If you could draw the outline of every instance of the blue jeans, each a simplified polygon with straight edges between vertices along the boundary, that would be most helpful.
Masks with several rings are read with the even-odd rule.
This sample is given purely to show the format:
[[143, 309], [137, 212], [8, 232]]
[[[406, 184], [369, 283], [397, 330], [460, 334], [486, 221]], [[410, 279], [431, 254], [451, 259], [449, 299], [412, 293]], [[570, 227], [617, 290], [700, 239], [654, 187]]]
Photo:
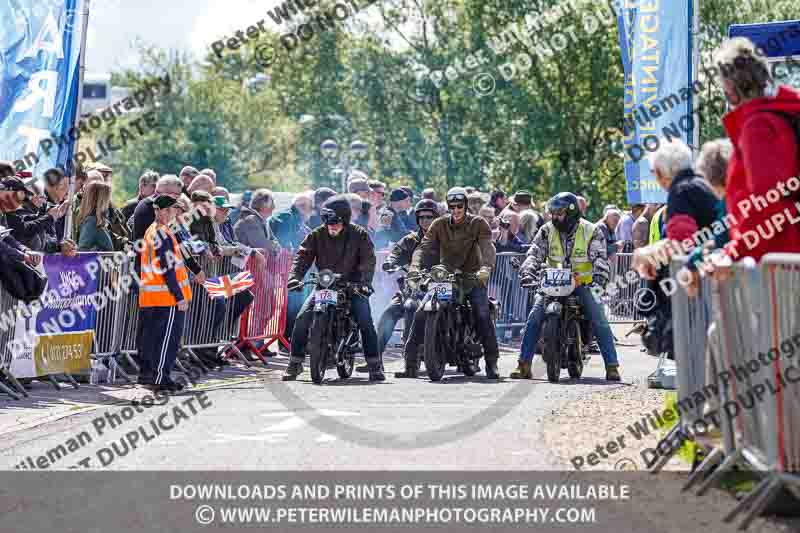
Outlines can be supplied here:
[[393, 335], [396, 324], [404, 316], [404, 302], [402, 296], [398, 294], [393, 297], [388, 307], [382, 314], [378, 322], [377, 328], [378, 340], [378, 352], [382, 355], [385, 350], [386, 346]]
[[[351, 298], [351, 311], [354, 319], [358, 326], [361, 336], [365, 358], [368, 364], [380, 366], [381, 362], [378, 346], [377, 336], [368, 299], [357, 294], [353, 294]], [[295, 363], [302, 363], [305, 359], [305, 355], [309, 331], [314, 316], [314, 298], [312, 293], [304, 303], [294, 323], [291, 341], [291, 361]]]
[[[593, 330], [598, 339], [600, 350], [606, 366], [618, 364], [618, 360], [613, 336], [602, 306], [594, 297], [590, 289], [585, 286], [577, 287], [574, 293], [578, 300], [584, 312], [592, 323]], [[539, 339], [541, 327], [545, 317], [544, 296], [537, 292], [533, 307], [528, 317], [520, 354], [520, 361], [532, 362], [536, 345]]]

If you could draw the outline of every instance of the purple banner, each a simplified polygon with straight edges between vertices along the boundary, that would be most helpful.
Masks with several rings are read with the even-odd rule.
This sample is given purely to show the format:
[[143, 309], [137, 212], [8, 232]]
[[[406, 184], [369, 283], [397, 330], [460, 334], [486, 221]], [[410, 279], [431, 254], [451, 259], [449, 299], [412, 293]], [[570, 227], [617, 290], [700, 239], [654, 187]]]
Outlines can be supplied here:
[[78, 255], [72, 258], [59, 255], [44, 256], [44, 269], [47, 276], [48, 284], [42, 299], [42, 308], [37, 315], [35, 332], [39, 334], [56, 333], [68, 333], [94, 330], [96, 321], [96, 309], [89, 298], [97, 292], [97, 279], [89, 272], [97, 272], [99, 268], [89, 267], [89, 263], [95, 263], [99, 260], [97, 254], [90, 253]]

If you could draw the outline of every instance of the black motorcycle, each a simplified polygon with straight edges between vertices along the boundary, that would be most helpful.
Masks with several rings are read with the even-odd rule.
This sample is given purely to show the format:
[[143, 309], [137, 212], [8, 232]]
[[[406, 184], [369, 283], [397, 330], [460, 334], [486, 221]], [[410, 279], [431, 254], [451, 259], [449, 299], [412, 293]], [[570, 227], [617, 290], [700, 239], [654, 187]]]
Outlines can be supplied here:
[[407, 267], [396, 267], [386, 271], [388, 273], [394, 273], [402, 271], [405, 275], [397, 279], [399, 289], [403, 304], [403, 321], [404, 325], [403, 334], [403, 342], [407, 341], [416, 311], [425, 293], [422, 289], [422, 281], [424, 278], [424, 274], [415, 274], [409, 275]]
[[312, 381], [316, 384], [322, 384], [327, 369], [335, 367], [340, 377], [346, 379], [352, 375], [356, 355], [360, 349], [359, 331], [351, 312], [351, 299], [355, 297], [369, 297], [364, 294], [364, 287], [360, 284], [342, 281], [342, 274], [335, 274], [329, 270], [322, 270], [305, 283], [314, 285], [314, 312], [310, 332], [308, 350], [310, 354], [310, 361]]
[[541, 330], [542, 355], [546, 365], [548, 381], [554, 383], [559, 382], [561, 370], [567, 368], [570, 378], [577, 379], [581, 377], [585, 361], [588, 357], [583, 351], [580, 323], [583, 318], [582, 309], [577, 298], [574, 294], [576, 283], [569, 265], [564, 268], [542, 268], [538, 276], [522, 276], [521, 287], [530, 288], [544, 295], [545, 316]]
[[[452, 273], [443, 266], [439, 265], [432, 268], [430, 274], [422, 283], [421, 288], [427, 293], [428, 298], [424, 305], [426, 316], [424, 346], [424, 361], [430, 381], [440, 381], [444, 374], [447, 364], [458, 367], [466, 376], [474, 376], [479, 369], [478, 364], [483, 354], [472, 309], [463, 286], [465, 281], [477, 281], [477, 275], [464, 273], [458, 270]], [[498, 305], [494, 300], [490, 300], [490, 313], [492, 322], [496, 320]]]

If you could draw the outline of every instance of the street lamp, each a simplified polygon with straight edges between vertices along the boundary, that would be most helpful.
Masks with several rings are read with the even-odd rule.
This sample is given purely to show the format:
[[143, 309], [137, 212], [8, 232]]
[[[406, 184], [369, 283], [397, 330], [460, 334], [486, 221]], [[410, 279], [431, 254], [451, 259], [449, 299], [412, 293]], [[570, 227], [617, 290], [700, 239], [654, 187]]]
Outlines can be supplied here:
[[327, 139], [321, 143], [320, 149], [324, 157], [333, 163], [338, 155], [339, 159], [332, 171], [332, 175], [336, 181], [341, 181], [342, 187], [342, 192], [346, 192], [347, 188], [347, 178], [353, 170], [357, 168], [357, 162], [365, 157], [368, 152], [368, 145], [362, 141], [358, 140], [354, 140], [349, 146], [349, 150], [343, 151], [339, 154], [339, 145], [335, 139]]

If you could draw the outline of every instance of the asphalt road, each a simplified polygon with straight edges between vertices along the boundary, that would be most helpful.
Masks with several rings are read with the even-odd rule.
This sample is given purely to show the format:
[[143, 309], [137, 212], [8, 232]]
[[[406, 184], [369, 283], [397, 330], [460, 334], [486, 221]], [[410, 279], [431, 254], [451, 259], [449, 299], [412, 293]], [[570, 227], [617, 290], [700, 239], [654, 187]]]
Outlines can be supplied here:
[[[308, 368], [297, 382], [281, 383], [280, 376], [287, 359], [276, 356], [267, 370], [260, 371], [252, 381], [226, 386], [224, 382], [204, 391], [209, 407], [201, 408], [197, 400], [188, 400], [199, 392], [186, 392], [172, 398], [168, 405], [148, 407], [112, 430], [114, 415], [122, 416], [123, 405], [107, 406], [5, 436], [0, 449], [0, 467], [11, 468], [30, 455], [35, 459], [53, 448], [86, 431], [93, 440], [53, 462], [52, 468], [69, 468], [90, 455], [93, 459], [89, 466], [116, 469], [412, 469], [481, 470], [528, 469], [535, 470], [563, 468], [538, 444], [542, 425], [559, 423], [547, 415], [561, 404], [575, 399], [578, 393], [629, 385], [605, 383], [602, 359], [594, 354], [580, 381], [569, 381], [565, 373], [561, 384], [547, 383], [542, 364], [535, 365], [535, 380], [518, 382], [506, 378], [497, 383], [479, 376], [468, 378], [451, 370], [440, 384], [423, 379], [397, 380], [392, 374], [403, 367], [397, 349], [384, 358], [388, 379], [385, 383], [369, 383], [366, 374], [356, 374], [349, 380], [339, 380], [335, 370], [329, 370], [324, 386], [311, 384]], [[123, 448], [126, 433], [157, 418], [177, 404], [186, 415], [176, 426], [144, 442], [144, 434], [133, 451]], [[645, 379], [657, 362], [633, 347], [620, 347], [624, 382]], [[515, 352], [508, 350], [501, 355], [500, 369], [506, 377], [516, 365]], [[108, 448], [116, 441], [119, 452], [104, 466], [98, 459], [98, 449]], [[107, 421], [101, 428], [95, 419], [103, 417]]]
[[[287, 359], [276, 356], [266, 370], [226, 370], [229, 383], [216, 379], [138, 412], [123, 403], [103, 406], [28, 429], [5, 433], [0, 446], [0, 469], [12, 469], [22, 461], [52, 461], [51, 469], [88, 468], [106, 470], [193, 471], [341, 471], [448, 471], [561, 471], [564, 481], [581, 479], [543, 446], [542, 432], [547, 425], [561, 423], [552, 413], [567, 403], [615, 387], [641, 385], [657, 362], [633, 346], [619, 347], [624, 383], [607, 384], [600, 355], [593, 356], [581, 380], [547, 383], [541, 363], [535, 366], [535, 380], [491, 382], [482, 377], [467, 378], [451, 372], [441, 383], [431, 383], [425, 378], [371, 384], [361, 373], [346, 381], [338, 380], [335, 370], [328, 370], [328, 381], [320, 387], [311, 383], [308, 369], [297, 382], [284, 383], [279, 380]], [[671, 533], [702, 530], [706, 533], [732, 533], [737, 527], [720, 520], [736, 504], [729, 494], [715, 489], [699, 500], [679, 491], [686, 477], [683, 473], [665, 472], [654, 478], [643, 472], [630, 480], [635, 502], [604, 504], [598, 508], [601, 518], [594, 525], [576, 524], [572, 530]], [[57, 490], [75, 483], [61, 478], [50, 481], [58, 497], [43, 496], [35, 501], [21, 493], [8, 492], [8, 505], [25, 507], [43, 523], [30, 523], [27, 531], [60, 530], [59, 524], [75, 523], [71, 531], [84, 531], [93, 520], [77, 502], [90, 492], [105, 510], [122, 497], [101, 478], [81, 479], [77, 492]], [[192, 519], [190, 515], [175, 520], [176, 504], [167, 500], [161, 503], [146, 503], [138, 515], [128, 508], [128, 519], [138, 523], [145, 517], [163, 517], [131, 531], [185, 531]], [[755, 533], [784, 533], [798, 530], [798, 521], [759, 519], [749, 529]], [[505, 350], [499, 365], [505, 377], [515, 367], [516, 352]], [[403, 367], [397, 349], [384, 358], [388, 376]], [[595, 441], [603, 435], [588, 434], [577, 438], [581, 444]], [[607, 472], [608, 482], [619, 482], [621, 473]], [[11, 513], [5, 517], [20, 525]], [[74, 508], [78, 514], [63, 514]]]

